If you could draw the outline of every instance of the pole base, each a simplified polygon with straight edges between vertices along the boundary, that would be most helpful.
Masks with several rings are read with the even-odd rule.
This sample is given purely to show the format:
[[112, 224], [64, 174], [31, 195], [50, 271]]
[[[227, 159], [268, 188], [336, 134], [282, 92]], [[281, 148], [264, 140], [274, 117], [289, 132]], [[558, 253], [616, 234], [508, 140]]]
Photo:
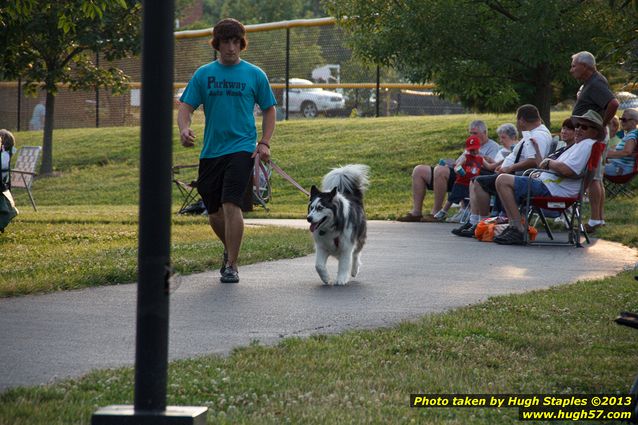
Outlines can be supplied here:
[[136, 411], [132, 405], [111, 405], [97, 410], [92, 416], [91, 425], [198, 425], [206, 425], [208, 407], [184, 406], [167, 406], [166, 411]]

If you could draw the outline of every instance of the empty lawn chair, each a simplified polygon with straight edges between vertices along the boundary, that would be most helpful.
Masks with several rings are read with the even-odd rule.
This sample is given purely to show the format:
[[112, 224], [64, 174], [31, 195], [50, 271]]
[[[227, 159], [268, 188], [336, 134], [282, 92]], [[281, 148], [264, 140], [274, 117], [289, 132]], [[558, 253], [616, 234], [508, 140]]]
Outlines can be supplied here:
[[26, 190], [34, 210], [37, 211], [36, 205], [31, 190], [31, 188], [34, 178], [37, 174], [35, 170], [42, 150], [42, 148], [38, 146], [24, 146], [17, 151], [15, 164], [10, 171], [10, 190], [12, 191], [17, 188]]

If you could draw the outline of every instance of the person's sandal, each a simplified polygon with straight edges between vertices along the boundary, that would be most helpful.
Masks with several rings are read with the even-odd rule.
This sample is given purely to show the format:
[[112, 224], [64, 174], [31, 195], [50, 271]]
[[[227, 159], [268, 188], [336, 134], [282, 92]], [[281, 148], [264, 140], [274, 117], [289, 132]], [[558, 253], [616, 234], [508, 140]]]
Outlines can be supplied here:
[[402, 222], [420, 222], [423, 216], [421, 215], [414, 215], [409, 212], [402, 216], [397, 218], [397, 221]]
[[436, 215], [428, 214], [422, 217], [420, 221], [422, 222], [431, 223], [445, 223], [445, 219], [446, 215], [441, 218], [437, 218]]

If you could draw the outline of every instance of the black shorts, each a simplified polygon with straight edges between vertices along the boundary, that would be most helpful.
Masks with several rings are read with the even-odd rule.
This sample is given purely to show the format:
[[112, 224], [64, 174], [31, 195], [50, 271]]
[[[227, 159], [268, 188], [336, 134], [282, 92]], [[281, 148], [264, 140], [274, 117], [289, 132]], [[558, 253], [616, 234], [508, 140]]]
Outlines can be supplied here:
[[[447, 192], [451, 192], [453, 186], [456, 179], [456, 174], [453, 168], [448, 166], [448, 168], [450, 172], [447, 184]], [[430, 182], [427, 186], [428, 190], [433, 190], [434, 172], [434, 167], [430, 165], [430, 169], [431, 175]]]
[[497, 193], [495, 185], [495, 181], [498, 176], [497, 174], [492, 174], [488, 175], [483, 175], [477, 176], [474, 180], [475, 184], [479, 184], [484, 191], [491, 195], [496, 195]]
[[251, 157], [252, 153], [243, 151], [214, 158], [201, 158], [199, 164], [199, 170], [197, 184], [197, 189], [209, 213], [213, 213], [217, 212], [222, 204], [229, 202], [241, 207], [245, 192], [250, 181], [255, 160]]

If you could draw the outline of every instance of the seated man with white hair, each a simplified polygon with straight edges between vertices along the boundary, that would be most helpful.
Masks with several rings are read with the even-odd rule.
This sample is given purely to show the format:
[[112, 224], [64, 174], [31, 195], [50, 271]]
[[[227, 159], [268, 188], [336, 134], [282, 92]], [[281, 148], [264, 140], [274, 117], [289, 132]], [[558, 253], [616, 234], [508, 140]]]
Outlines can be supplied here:
[[540, 163], [539, 168], [551, 171], [536, 173], [531, 176], [518, 176], [507, 174], [500, 174], [496, 180], [496, 188], [509, 220], [509, 226], [498, 236], [493, 239], [495, 243], [507, 245], [521, 245], [525, 243], [523, 232], [527, 229], [523, 225], [518, 205], [526, 199], [528, 191], [528, 185], [531, 185], [531, 196], [543, 196], [572, 197], [577, 195], [580, 189], [581, 183], [577, 177], [583, 173], [587, 165], [593, 145], [604, 136], [603, 120], [600, 115], [590, 109], [585, 115], [572, 117], [575, 125], [575, 144], [556, 159], [545, 159]]
[[[451, 191], [456, 178], [454, 167], [446, 164], [433, 166], [425, 164], [415, 166], [412, 175], [412, 209], [407, 213], [396, 220], [404, 222], [445, 222], [447, 211], [443, 208], [446, 194]], [[468, 129], [470, 136], [477, 136], [482, 142], [478, 153], [483, 157], [495, 158], [501, 148], [494, 140], [489, 139], [487, 125], [482, 120], [476, 120], [471, 122]], [[434, 204], [430, 214], [422, 215], [422, 208], [428, 188], [434, 192]], [[465, 152], [455, 161], [459, 162], [466, 152]]]

